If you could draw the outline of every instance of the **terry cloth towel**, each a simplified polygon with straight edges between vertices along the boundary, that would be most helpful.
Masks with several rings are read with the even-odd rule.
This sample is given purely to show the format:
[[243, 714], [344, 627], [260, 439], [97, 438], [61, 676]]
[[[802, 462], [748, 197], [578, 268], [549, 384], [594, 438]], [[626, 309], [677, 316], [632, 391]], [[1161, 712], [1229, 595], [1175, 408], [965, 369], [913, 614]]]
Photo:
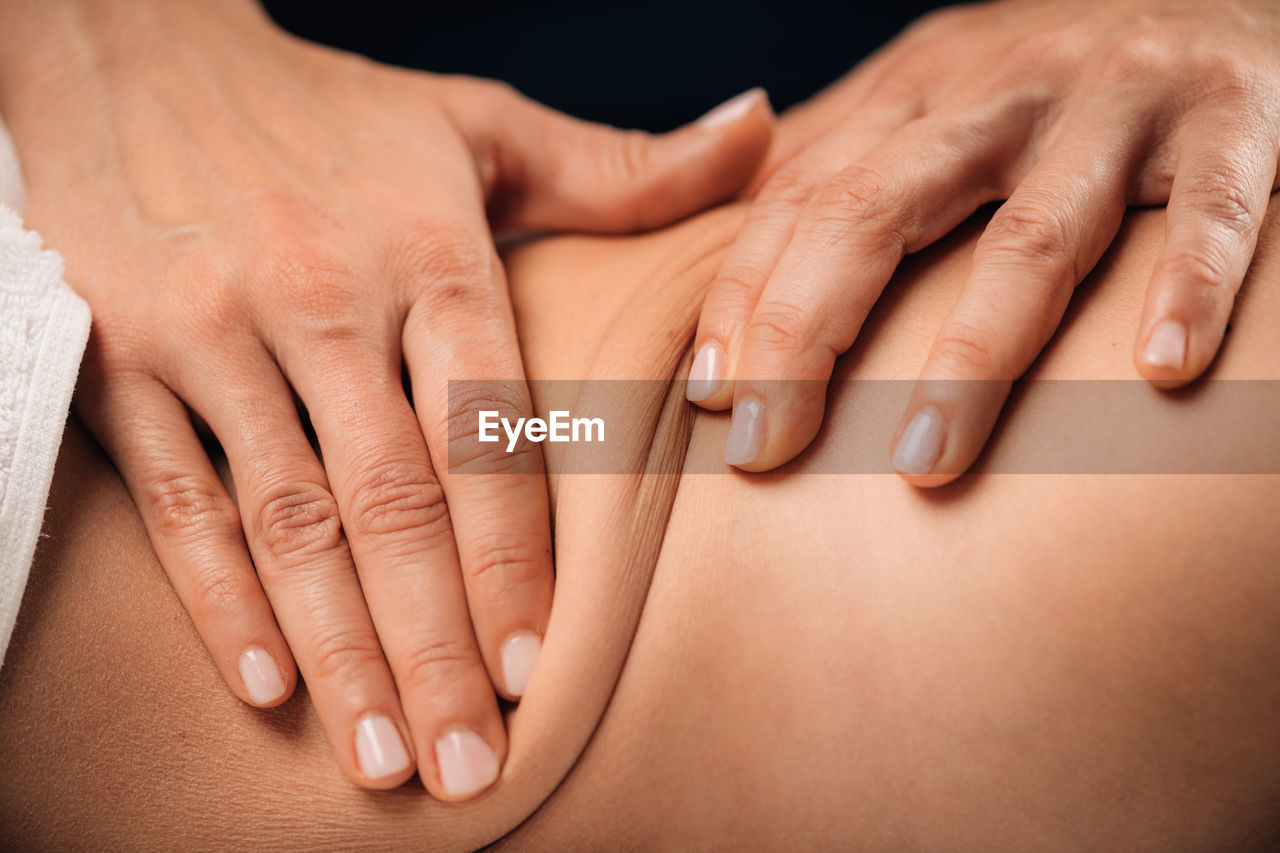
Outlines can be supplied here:
[[41, 528], [52, 475], [90, 323], [89, 307], [64, 284], [62, 260], [55, 252], [43, 250], [40, 235], [24, 229], [18, 213], [24, 202], [23, 183], [8, 131], [0, 123], [0, 664], [9, 642]]

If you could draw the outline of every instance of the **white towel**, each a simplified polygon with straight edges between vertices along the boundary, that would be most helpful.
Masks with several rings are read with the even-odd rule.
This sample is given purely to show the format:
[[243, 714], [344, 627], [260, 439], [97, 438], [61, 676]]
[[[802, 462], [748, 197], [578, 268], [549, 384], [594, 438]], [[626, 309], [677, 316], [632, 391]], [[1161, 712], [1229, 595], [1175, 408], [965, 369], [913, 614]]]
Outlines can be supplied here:
[[24, 229], [19, 215], [25, 196], [22, 178], [7, 130], [0, 123], [0, 664], [15, 622], [44, 515], [50, 484], [79, 366], [89, 332], [89, 307], [64, 284], [62, 260], [55, 252], [43, 250], [40, 235]]

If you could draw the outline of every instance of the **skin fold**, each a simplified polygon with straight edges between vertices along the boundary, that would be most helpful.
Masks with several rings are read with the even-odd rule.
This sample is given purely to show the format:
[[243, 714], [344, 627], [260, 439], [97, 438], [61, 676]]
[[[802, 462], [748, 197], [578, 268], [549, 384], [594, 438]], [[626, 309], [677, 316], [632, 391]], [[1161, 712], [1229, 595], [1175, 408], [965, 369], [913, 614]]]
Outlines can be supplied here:
[[[393, 788], [417, 772], [434, 796], [457, 802], [493, 782], [508, 750], [499, 701], [520, 699], [552, 607], [553, 570], [547, 486], [538, 453], [522, 456], [522, 476], [450, 478], [446, 462], [448, 379], [477, 376], [509, 381], [492, 408], [527, 414], [530, 405], [504, 273], [491, 232], [573, 230], [618, 233], [661, 226], [730, 197], [748, 181], [769, 145], [774, 119], [762, 92], [749, 92], [686, 128], [659, 137], [590, 124], [553, 112], [495, 81], [393, 68], [294, 38], [275, 27], [254, 0], [6, 0], [0, 4], [0, 115], [13, 137], [28, 192], [23, 219], [65, 258], [68, 283], [90, 304], [94, 322], [73, 407], [130, 488], [160, 561], [231, 690], [259, 708], [283, 703], [302, 674], [345, 773], [366, 788]], [[220, 482], [199, 436], [212, 432], [229, 461], [230, 482]]]
[[[41, 547], [0, 684], [0, 834], [22, 848], [211, 849], [251, 841], [256, 849], [468, 849], [506, 837], [501, 849], [535, 849], [1184, 850], [1269, 850], [1280, 836], [1280, 686], [1273, 677], [1280, 649], [1280, 547], [1272, 530], [1278, 476], [974, 474], [940, 490], [919, 491], [892, 474], [822, 474], [864, 448], [857, 398], [835, 394], [818, 445], [774, 475], [702, 474], [721, 455], [729, 418], [685, 405], [683, 378], [701, 300], [745, 215], [736, 205], [639, 238], [561, 237], [526, 243], [506, 255], [524, 361], [531, 379], [649, 379], [659, 391], [625, 400], [632, 426], [621, 446], [643, 475], [572, 474], [572, 447], [546, 444], [556, 551], [556, 597], [539, 666], [508, 722], [509, 758], [495, 787], [465, 805], [435, 802], [415, 782], [391, 792], [363, 792], [341, 777], [304, 691], [273, 711], [249, 709], [227, 692], [156, 562], [126, 490], [78, 425], [70, 426]], [[1128, 346], [1150, 263], [1162, 246], [1163, 210], [1134, 212], [1032, 374], [1037, 378], [1135, 379]], [[912, 379], [965, 278], [982, 219], [909, 262], [837, 371], [843, 379]], [[1280, 379], [1276, 228], [1266, 227], [1213, 378]], [[1148, 391], [1166, 430], [1178, 430], [1208, 399]], [[1018, 442], [1040, 405], [1031, 391], [1009, 412], [992, 450]]]

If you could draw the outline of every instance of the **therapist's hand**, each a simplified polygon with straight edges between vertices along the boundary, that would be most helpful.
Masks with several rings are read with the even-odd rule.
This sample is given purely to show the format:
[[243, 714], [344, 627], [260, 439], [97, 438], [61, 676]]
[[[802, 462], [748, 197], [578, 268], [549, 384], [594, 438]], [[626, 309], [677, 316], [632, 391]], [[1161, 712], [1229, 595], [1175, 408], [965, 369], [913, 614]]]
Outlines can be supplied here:
[[767, 470], [792, 458], [812, 440], [822, 421], [825, 391], [836, 357], [848, 348], [904, 255], [936, 241], [985, 203], [1006, 198], [979, 240], [967, 284], [938, 335], [902, 420], [892, 457], [894, 468], [920, 486], [948, 482], [972, 464], [987, 439], [1011, 386], [1055, 332], [1073, 290], [1117, 234], [1126, 205], [1168, 203], [1167, 243], [1152, 275], [1144, 315], [1135, 319], [1135, 360], [1140, 374], [1165, 387], [1188, 382], [1205, 370], [1219, 348], [1236, 293], [1250, 262], [1269, 193], [1275, 184], [1280, 123], [1280, 4], [1272, 0], [1013, 0], [944, 10], [926, 17], [815, 100], [785, 116], [745, 227], [729, 254], [702, 311], [688, 396], [709, 409], [735, 408], [725, 460], [746, 470]]
[[[736, 193], [757, 168], [769, 144], [773, 115], [756, 92], [697, 124], [659, 138], [586, 124], [545, 109], [492, 81], [402, 71], [296, 41], [277, 30], [248, 2], [9, 0], [0, 5], [0, 106], [17, 143], [28, 183], [28, 219], [66, 259], [68, 278], [92, 306], [95, 323], [75, 405], [128, 483], [163, 566], [228, 684], [245, 702], [271, 707], [295, 687], [295, 660], [345, 773], [362, 786], [393, 787], [418, 770], [429, 792], [444, 799], [465, 799], [492, 783], [506, 753], [506, 738], [495, 692], [514, 700], [523, 692], [550, 614], [553, 585], [547, 489], [536, 445], [501, 461], [506, 474], [450, 476], [448, 379], [505, 380], [461, 415], [486, 407], [512, 417], [531, 413], [508, 292], [489, 228], [625, 231], [660, 225]], [[224, 490], [193, 424], [207, 424], [229, 459], [236, 502]], [[294, 396], [308, 412], [322, 456], [314, 453]]]

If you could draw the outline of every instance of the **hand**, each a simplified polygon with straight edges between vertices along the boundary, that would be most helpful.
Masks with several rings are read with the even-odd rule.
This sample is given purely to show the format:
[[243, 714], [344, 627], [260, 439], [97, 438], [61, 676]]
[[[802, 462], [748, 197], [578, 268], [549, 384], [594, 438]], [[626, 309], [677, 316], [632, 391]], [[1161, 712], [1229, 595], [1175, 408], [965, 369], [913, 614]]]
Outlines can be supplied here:
[[1186, 383], [1205, 371], [1220, 346], [1232, 304], [1252, 256], [1269, 193], [1276, 184], [1280, 112], [1280, 5], [1271, 0], [1022, 0], [946, 9], [923, 19], [829, 90], [785, 117], [746, 225], [728, 255], [701, 314], [688, 396], [709, 409], [735, 408], [725, 461], [750, 471], [768, 470], [792, 458], [813, 439], [822, 420], [825, 392], [837, 356], [851, 346], [871, 308], [903, 257], [942, 237], [986, 202], [1005, 198], [977, 245], [970, 276], [927, 358], [895, 440], [893, 466], [917, 486], [953, 480], [973, 462], [989, 436], [1014, 379], [1024, 372], [1058, 327], [1071, 293], [1115, 238], [1127, 204], [1168, 204], [1167, 242], [1154, 272], [1135, 344], [1138, 372], [1162, 387]]
[[[735, 193], [758, 166], [771, 137], [771, 112], [756, 92], [699, 124], [657, 139], [573, 121], [489, 81], [400, 71], [292, 40], [247, 2], [6, 3], [0, 13], [0, 107], [14, 134], [29, 186], [28, 220], [66, 257], [68, 276], [94, 310], [94, 328], [75, 406], [124, 475], [166, 571], [228, 684], [245, 702], [270, 707], [290, 695], [297, 661], [344, 772], [368, 788], [399, 785], [417, 768], [429, 792], [445, 800], [472, 796], [496, 778], [507, 745], [494, 688], [511, 700], [521, 696], [550, 612], [553, 583], [546, 483], [537, 451], [505, 461], [512, 474], [450, 476], [447, 467], [448, 379], [506, 380], [505, 390], [475, 404], [514, 417], [531, 413], [510, 303], [489, 228], [628, 230], [660, 225]], [[193, 418], [208, 425], [228, 457], [237, 502], [225, 492], [193, 427]], [[314, 454], [295, 406], [295, 393], [311, 417], [323, 461]], [[402, 364], [412, 385], [412, 408], [402, 385]]]

